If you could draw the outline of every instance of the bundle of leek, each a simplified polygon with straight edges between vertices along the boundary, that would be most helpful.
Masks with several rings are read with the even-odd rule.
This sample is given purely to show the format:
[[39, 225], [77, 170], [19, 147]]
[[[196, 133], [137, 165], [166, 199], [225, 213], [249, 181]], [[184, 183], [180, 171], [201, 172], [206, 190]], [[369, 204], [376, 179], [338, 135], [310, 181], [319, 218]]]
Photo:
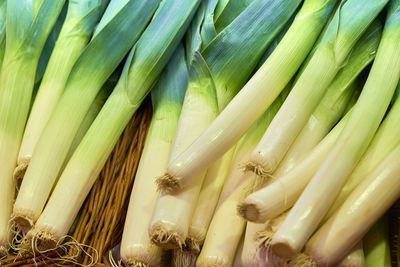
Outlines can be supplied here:
[[[400, 166], [399, 162], [400, 152], [399, 144], [394, 151], [388, 156], [384, 160], [349, 196], [343, 204], [318, 230], [308, 242], [306, 246], [306, 253], [311, 256], [311, 261], [315, 261], [320, 266], [331, 266], [340, 261], [345, 254], [358, 242], [384, 213], [400, 196], [400, 181], [398, 178], [400, 174]], [[347, 233], [338, 239], [334, 237], [342, 233]], [[380, 56], [378, 51], [377, 60]]]
[[[369, 28], [356, 45], [345, 66], [337, 75], [303, 129], [297, 137], [294, 143], [274, 174], [274, 177], [279, 179], [278, 183], [281, 185], [281, 191], [284, 187], [282, 185], [287, 183], [289, 177], [294, 178], [300, 168], [305, 163], [300, 163], [309, 153], [327, 134], [343, 113], [349, 104], [354, 104], [349, 102], [355, 92], [359, 85], [356, 79], [361, 71], [373, 60], [380, 40], [382, 26], [377, 20]], [[286, 201], [284, 205], [275, 205], [289, 195], [271, 194], [271, 188], [278, 189], [278, 184], [273, 183], [270, 188], [265, 188], [251, 194], [241, 206], [240, 209], [244, 217], [248, 212], [251, 217], [250, 220], [260, 222], [266, 221], [266, 214], [270, 218], [279, 215], [268, 208], [274, 206], [283, 210], [293, 203]], [[308, 182], [311, 177], [302, 175], [295, 183], [299, 185], [300, 181]], [[298, 190], [302, 190], [306, 184], [303, 184]], [[285, 177], [281, 182], [280, 177]], [[293, 185], [290, 189], [295, 189]], [[321, 159], [320, 154], [318, 159]], [[290, 172], [294, 169], [296, 171]]]
[[[282, 1], [256, 0], [246, 9], [227, 27], [214, 38], [201, 54], [195, 53], [195, 58], [192, 62], [189, 83], [174, 145], [170, 159], [174, 159], [178, 155], [210, 124], [220, 110], [225, 107], [248, 78], [267, 46], [283, 27], [298, 6], [299, 1]], [[219, 179], [224, 180], [232, 154], [227, 154], [221, 161], [217, 162], [208, 170], [207, 177], [205, 178], [206, 172], [198, 175], [193, 184], [188, 185], [184, 190], [177, 190], [169, 194], [164, 194], [159, 198], [154, 213], [150, 233], [154, 242], [161, 246], [168, 247], [181, 247], [185, 242], [189, 250], [198, 253], [205, 237], [217, 200], [222, 185], [220, 181], [215, 189], [209, 186], [215, 178], [213, 175], [217, 174]], [[169, 191], [174, 188], [173, 177], [165, 176], [158, 180], [161, 189]], [[206, 198], [212, 194], [212, 203]], [[204, 178], [206, 181], [200, 194]], [[232, 68], [225, 68], [228, 63]], [[165, 213], [170, 207], [175, 208]], [[271, 32], [266, 37], [265, 32]], [[245, 66], [240, 62], [246, 62]]]
[[77, 131], [98, 92], [107, 79], [117, 67], [144, 29], [152, 17], [160, 0], [141, 1], [137, 0], [112, 0], [99, 23], [91, 40], [79, 57], [70, 73], [64, 92], [39, 138], [19, 191], [13, 210], [14, 221], [22, 228], [28, 230], [38, 218], [48, 198], [52, 188], [59, 174]]
[[147, 233], [157, 196], [155, 181], [148, 178], [154, 178], [162, 174], [166, 166], [172, 143], [175, 133], [183, 101], [184, 95], [187, 85], [187, 68], [185, 59], [183, 46], [180, 45], [161, 76], [159, 81], [151, 93], [153, 105], [153, 116], [140, 161], [134, 184], [132, 191], [120, 249], [123, 262], [128, 266], [136, 266], [140, 264], [147, 266], [159, 266], [162, 252], [160, 248], [151, 243], [150, 239]]
[[[161, 3], [150, 23], [130, 53], [118, 84], [84, 137], [65, 168], [46, 206], [32, 230], [28, 233], [28, 237], [38, 241], [38, 246], [53, 246], [64, 237], [72, 223], [92, 185], [95, 181], [105, 162], [126, 125], [152, 87], [161, 72], [178, 46], [197, 8], [199, 1], [185, 0], [166, 0]], [[72, 90], [63, 95], [81, 96], [81, 92], [76, 90]], [[59, 106], [64, 108], [63, 97], [57, 107], [55, 113], [49, 123], [58, 114]], [[71, 108], [70, 103], [64, 107]]]
[[[7, 36], [3, 62], [0, 73], [0, 160], [2, 164], [0, 171], [0, 249], [1, 253], [5, 251], [9, 243], [9, 221], [14, 195], [13, 170], [15, 167], [19, 148], [29, 110], [39, 58], [46, 41], [64, 5], [65, 0], [8, 0], [6, 10], [6, 28]], [[4, 8], [5, 2], [1, 1], [1, 12], [4, 16]]]
[[[237, 202], [242, 200], [253, 188], [256, 176], [243, 173], [243, 165], [248, 159], [252, 151], [262, 136], [265, 130], [283, 102], [290, 88], [288, 86], [282, 93], [257, 122], [239, 142], [236, 147], [231, 169], [221, 194], [217, 207], [210, 224], [204, 244], [197, 261], [197, 266], [231, 266], [245, 226], [245, 221], [240, 218], [236, 212], [236, 208]], [[230, 230], [226, 232], [226, 221], [230, 221]]]
[[308, 239], [316, 229], [339, 193], [346, 180], [366, 150], [376, 131], [388, 107], [400, 77], [400, 49], [395, 45], [400, 37], [399, 25], [400, 19], [398, 10], [400, 3], [392, 0], [388, 13], [384, 29], [375, 60], [363, 90], [345, 127], [335, 145], [319, 168], [291, 211], [287, 218], [273, 238], [272, 245], [274, 250], [278, 255], [291, 256], [300, 251]]
[[68, 4], [68, 12], [50, 59], [40, 86], [33, 106], [25, 129], [18, 157], [18, 166], [14, 173], [14, 177], [18, 179], [22, 178], [31, 158], [36, 144], [56, 105], [63, 91], [69, 75], [73, 66], [87, 44], [94, 30], [95, 26], [100, 19], [109, 0], [94, 1], [88, 0], [72, 1]]
[[166, 175], [175, 178], [177, 186], [190, 183], [196, 176], [207, 168], [234, 145], [240, 138], [263, 113], [279, 94], [295, 73], [309, 52], [328, 18], [335, 4], [335, 0], [306, 0], [288, 31], [278, 46], [264, 64], [231, 102], [227, 106], [200, 137], [195, 140], [184, 152], [168, 164]]
[[[272, 174], [275, 170], [292, 143], [306, 123], [316, 106], [320, 101], [325, 91], [341, 68], [346, 65], [348, 56], [359, 39], [368, 26], [384, 7], [388, 0], [378, 1], [342, 1], [312, 56], [294, 86], [287, 99], [267, 130], [260, 143], [252, 154], [249, 166], [257, 175], [266, 176]], [[357, 15], [354, 15], [354, 10], [358, 10]]]

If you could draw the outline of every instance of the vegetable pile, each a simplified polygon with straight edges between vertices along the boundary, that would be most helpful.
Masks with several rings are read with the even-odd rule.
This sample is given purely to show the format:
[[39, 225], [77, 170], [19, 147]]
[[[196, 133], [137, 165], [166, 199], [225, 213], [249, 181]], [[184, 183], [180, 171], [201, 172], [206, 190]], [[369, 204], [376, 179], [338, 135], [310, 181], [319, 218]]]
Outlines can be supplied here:
[[0, 0], [0, 256], [23, 251], [41, 254], [62, 247], [63, 242], [74, 242], [68, 235], [85, 199], [126, 126], [147, 96], [151, 97], [153, 113], [131, 195], [117, 261], [122, 266], [223, 266], [389, 266], [390, 261], [386, 212], [400, 196], [400, 0]]

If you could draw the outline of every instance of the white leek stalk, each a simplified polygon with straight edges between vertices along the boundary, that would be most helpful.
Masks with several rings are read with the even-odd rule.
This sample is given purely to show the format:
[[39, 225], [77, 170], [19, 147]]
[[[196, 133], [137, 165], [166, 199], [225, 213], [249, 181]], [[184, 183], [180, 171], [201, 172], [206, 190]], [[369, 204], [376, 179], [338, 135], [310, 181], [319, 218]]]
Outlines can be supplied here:
[[[218, 105], [221, 112], [245, 83], [257, 65], [267, 47], [282, 29], [296, 9], [300, 2], [297, 0], [284, 1], [256, 0], [246, 9], [205, 48], [201, 53], [206, 61], [212, 75], [217, 91]], [[174, 176], [167, 167], [166, 176], [159, 179], [160, 186], [160, 190], [173, 190], [185, 186], [185, 180], [181, 180], [179, 176]], [[235, 67], [227, 68], [226, 64]], [[264, 34], [268, 31], [268, 35]]]
[[71, 72], [64, 92], [46, 126], [43, 130], [37, 143], [31, 160], [20, 188], [13, 210], [14, 221], [22, 228], [29, 228], [37, 220], [45, 205], [54, 184], [64, 163], [69, 150], [77, 131], [89, 108], [101, 87], [116, 68], [147, 25], [158, 5], [158, 0], [141, 1], [137, 0], [112, 0], [96, 29], [95, 34], [78, 59]]
[[157, 197], [156, 185], [152, 179], [162, 174], [166, 166], [179, 117], [187, 84], [187, 68], [184, 56], [184, 51], [183, 46], [179, 46], [160, 78], [156, 86], [152, 91], [153, 115], [146, 141], [142, 154], [131, 195], [121, 243], [120, 251], [122, 259], [126, 266], [137, 266], [141, 264], [152, 267], [159, 266], [162, 252], [160, 248], [151, 243], [148, 234], [148, 228]]
[[400, 17], [397, 11], [397, 3], [393, 2], [391, 6], [374, 63], [362, 92], [347, 123], [338, 140], [294, 206], [283, 224], [274, 237], [273, 242], [273, 250], [279, 255], [289, 257], [300, 251], [317, 227], [335, 200], [346, 180], [366, 150], [376, 131], [387, 109], [400, 77], [400, 49], [395, 45], [400, 39]]
[[291, 79], [309, 52], [335, 4], [335, 0], [307, 0], [297, 15], [293, 23], [276, 49], [264, 64], [238, 94], [199, 138], [187, 149], [168, 165], [167, 174], [176, 179], [178, 185], [189, 184], [196, 174], [200, 173], [206, 169], [233, 146], [246, 132], [271, 104]]
[[68, 13], [52, 53], [43, 78], [26, 126], [19, 153], [18, 160], [18, 166], [15, 173], [15, 178], [22, 178], [34, 150], [34, 148], [58, 101], [64, 89], [68, 77], [74, 64], [84, 49], [93, 33], [95, 26], [101, 17], [106, 6], [110, 0], [93, 1], [91, 0], [84, 0], [80, 1], [73, 1], [68, 4]]
[[108, 157], [129, 121], [145, 97], [149, 92], [179, 44], [198, 6], [199, 1], [185, 0], [168, 0], [162, 2], [150, 23], [132, 50], [125, 64], [123, 72], [117, 85], [71, 158], [62, 174], [52, 194], [29, 236], [39, 240], [38, 246], [52, 246], [63, 238], [72, 224], [80, 208]]
[[320, 227], [306, 245], [306, 253], [320, 266], [331, 266], [340, 261], [386, 211], [400, 196], [400, 181], [398, 178], [400, 174], [400, 166], [399, 162], [400, 154], [400, 145], [388, 156], [385, 159], [349, 196], [343, 204], [328, 221]]
[[[231, 169], [219, 199], [217, 207], [209, 227], [204, 244], [195, 266], [232, 266], [235, 253], [245, 227], [245, 221], [239, 217], [236, 211], [237, 202], [243, 200], [245, 196], [251, 192], [255, 183], [255, 176], [250, 173], [243, 173], [243, 165], [248, 159], [251, 152], [262, 136], [262, 135], [279, 108], [287, 94], [290, 87], [288, 87], [263, 115], [258, 121], [239, 142], [236, 147], [234, 158], [231, 165]], [[229, 222], [230, 230], [226, 232], [226, 223]]]
[[385, 215], [370, 229], [363, 239], [364, 250], [366, 263], [366, 267], [388, 267], [392, 266], [391, 261], [390, 253], [389, 236], [388, 226], [389, 226], [388, 216]]
[[335, 77], [333, 81], [326, 90], [325, 94], [309, 118], [305, 126], [300, 132], [280, 163], [278, 169], [274, 172], [274, 176], [278, 176], [288, 168], [293, 168], [294, 165], [305, 156], [308, 151], [321, 141], [342, 116], [349, 103], [359, 86], [359, 82], [355, 81], [358, 76], [365, 67], [372, 62], [375, 57], [376, 51], [381, 37], [382, 25], [379, 21], [375, 21], [362, 36], [354, 47], [345, 65]]
[[[194, 54], [189, 71], [189, 78], [188, 85], [174, 141], [171, 150], [170, 159], [174, 158], [182, 152], [215, 118], [219, 112], [215, 87], [208, 68], [204, 60], [198, 52]], [[182, 248], [185, 242], [188, 232], [190, 221], [195, 208], [205, 173], [198, 175], [195, 184], [188, 186], [185, 190], [168, 193], [161, 193], [157, 200], [153, 213], [149, 231], [150, 238], [154, 243], [167, 249], [174, 248]]]
[[288, 209], [294, 204], [303, 191], [306, 186], [334, 145], [343, 129], [349, 116], [347, 114], [322, 141], [294, 168], [289, 172], [267, 186], [247, 196], [244, 202], [239, 205], [238, 209], [241, 216], [250, 221], [260, 223], [264, 223], [266, 220], [274, 218]]
[[258, 224], [247, 222], [246, 226], [245, 237], [241, 256], [240, 261], [242, 266], [257, 267], [261, 266], [266, 265], [265, 259], [261, 258], [260, 251], [259, 242], [257, 237], [258, 237], [257, 233], [264, 230], [266, 226], [263, 224]]
[[354, 170], [349, 177], [332, 206], [325, 217], [325, 219], [329, 218], [334, 212], [345, 200], [358, 184], [360, 184], [364, 178], [368, 176], [368, 175], [400, 142], [400, 102], [398, 98], [378, 129], [371, 143]]
[[[311, 153], [309, 159], [300, 164], [296, 170], [288, 175], [285, 174], [299, 163], [307, 154], [327, 133], [344, 111], [358, 84], [355, 80], [358, 75], [373, 58], [379, 42], [381, 34], [381, 24], [375, 23], [369, 27], [365, 34], [359, 41], [351, 55], [346, 66], [340, 71], [333, 82], [328, 89], [324, 97], [311, 116], [308, 122], [299, 135], [289, 151], [274, 174], [275, 177], [284, 177], [283, 182], [279, 181], [270, 187], [255, 193], [248, 197], [245, 202], [240, 208], [243, 212], [243, 216], [247, 217], [247, 212], [250, 220], [255, 220], [263, 223], [266, 219], [275, 217], [285, 210], [293, 205], [299, 194], [315, 172], [333, 144], [322, 150], [318, 149], [315, 151], [321, 151], [314, 157]], [[317, 160], [311, 169], [305, 168], [312, 157]], [[289, 185], [292, 179], [296, 179], [295, 184], [300, 185], [299, 189]], [[300, 172], [309, 170], [308, 175]], [[295, 192], [297, 194], [287, 197], [287, 195]], [[289, 192], [285, 191], [288, 186]], [[266, 207], [262, 207], [265, 203]], [[277, 193], [281, 192], [285, 194]]]
[[[283, 30], [271, 44], [272, 38], [277, 34], [276, 28], [281, 28], [288, 19], [289, 9], [292, 13], [299, 3], [296, 1], [286, 1], [284, 6], [279, 7], [279, 1], [261, 0], [257, 0], [240, 14], [227, 28], [223, 30], [207, 48], [203, 53], [208, 56], [208, 63], [212, 68], [214, 80], [216, 82], [219, 105], [220, 111], [229, 102], [253, 69], [255, 64], [254, 57], [259, 58], [266, 44], [271, 43], [267, 50], [267, 55], [272, 53], [276, 46], [275, 40], [282, 38]], [[205, 177], [196, 207], [191, 220], [188, 235], [188, 240], [197, 248], [203, 243], [216, 206], [226, 177], [228, 174], [234, 151], [234, 147], [209, 168]], [[234, 62], [247, 61], [245, 66], [237, 64], [241, 68], [230, 68], [230, 74], [224, 69], [220, 70], [223, 61], [230, 62]], [[227, 44], [227, 38], [232, 40], [231, 48], [223, 53], [222, 44]], [[267, 37], [262, 33], [270, 28], [274, 28]], [[240, 36], [242, 41], [239, 43], [234, 36]], [[239, 53], [235, 51], [237, 47], [242, 47]], [[263, 20], [263, 24], [260, 26], [259, 20]], [[246, 39], [246, 34], [252, 37]], [[214, 56], [221, 54], [225, 56]], [[258, 47], [251, 49], [251, 47]]]
[[46, 41], [53, 27], [64, 4], [65, 0], [7, 0], [6, 29], [6, 45], [3, 62], [0, 72], [0, 161], [2, 164], [0, 171], [0, 251], [5, 251], [9, 244], [10, 232], [9, 222], [14, 196], [15, 187], [13, 181], [13, 170], [16, 164], [18, 152], [30, 106], [37, 68], [40, 56]]
[[[267, 130], [261, 141], [251, 156], [251, 161], [247, 167], [263, 177], [272, 174], [276, 169], [288, 150], [318, 104], [339, 70], [343, 68], [348, 61], [348, 57], [359, 39], [370, 24], [380, 12], [387, 2], [387, 0], [379, 1], [371, 0], [373, 1], [343, 1], [341, 5], [337, 10], [334, 16], [310, 60], [298, 79], [287, 99]], [[355, 16], [355, 9], [357, 12]]]

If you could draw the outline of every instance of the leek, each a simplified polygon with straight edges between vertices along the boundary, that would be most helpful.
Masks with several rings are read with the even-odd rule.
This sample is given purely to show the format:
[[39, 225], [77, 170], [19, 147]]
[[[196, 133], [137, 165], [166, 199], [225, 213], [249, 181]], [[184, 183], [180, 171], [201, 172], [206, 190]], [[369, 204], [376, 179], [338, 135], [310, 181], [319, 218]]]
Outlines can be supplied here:
[[[188, 238], [193, 241], [194, 239], [200, 245], [202, 244], [205, 238], [209, 224], [210, 224], [222, 187], [230, 168], [230, 164], [233, 156], [234, 148], [228, 152], [218, 161], [211, 166], [207, 172], [199, 197], [196, 208], [193, 214], [188, 234]], [[281, 31], [265, 52], [266, 56], [270, 55], [285, 32], [287, 25], [285, 29]], [[245, 10], [239, 19], [246, 17], [245, 15], [255, 9], [256, 5], [254, 3], [253, 8], [245, 9]], [[249, 47], [253, 46], [248, 39], [244, 39]], [[257, 26], [258, 30], [262, 31], [263, 27]], [[254, 48], [251, 52], [252, 56], [256, 52]], [[230, 88], [235, 88], [233, 83]], [[264, 9], [258, 7], [259, 11]], [[249, 27], [244, 27], [248, 31]], [[285, 15], [284, 20], [288, 19]], [[250, 24], [249, 19], [246, 23]], [[243, 73], [244, 68], [240, 69]], [[228, 80], [229, 76], [224, 79]], [[265, 21], [264, 25], [268, 24]], [[245, 26], [248, 24], [242, 23]], [[238, 87], [236, 83], [236, 89]], [[228, 94], [224, 94], [225, 97]]]
[[380, 21], [375, 21], [368, 29], [355, 46], [347, 61], [346, 65], [338, 72], [333, 81], [326, 90], [325, 94], [309, 118], [303, 129], [300, 132], [280, 163], [278, 169], [274, 172], [274, 176], [278, 176], [287, 168], [292, 168], [300, 160], [304, 157], [305, 153], [315, 146], [326, 135], [342, 116], [349, 103], [359, 86], [359, 82], [356, 79], [365, 67], [371, 63], [375, 57], [376, 51], [381, 37], [382, 27]]
[[[335, 4], [335, 0], [307, 0], [299, 12], [287, 33], [267, 61], [207, 129], [189, 148], [168, 164], [168, 174], [184, 184], [189, 184], [189, 180], [206, 169], [233, 146], [240, 138], [263, 113], [279, 94], [295, 73], [311, 48]], [[302, 33], [300, 37], [298, 32]]]
[[15, 175], [17, 179], [22, 177], [32, 155], [36, 144], [58, 101], [62, 93], [70, 73], [74, 64], [84, 49], [88, 42], [96, 25], [109, 1], [109, 0], [94, 1], [90, 0], [83, 0], [69, 2], [67, 16], [60, 33], [48, 64], [29, 118], [25, 130], [18, 157], [18, 166]]
[[[126, 125], [152, 87], [161, 72], [178, 46], [198, 6], [199, 1], [185, 0], [168, 0], [161, 3], [154, 17], [130, 53], [126, 62], [120, 79], [117, 85], [71, 158], [61, 176], [45, 208], [36, 223], [34, 228], [30, 234], [31, 238], [38, 239], [43, 246], [50, 245], [62, 239], [71, 225], [90, 189]], [[59, 106], [64, 103], [60, 102]]]
[[[324, 94], [327, 88], [331, 83], [336, 75], [348, 62], [348, 58], [357, 42], [367, 28], [389, 0], [378, 1], [374, 0], [361, 2], [357, 0], [350, 1], [342, 1], [314, 53], [296, 82], [292, 90], [287, 99], [267, 130], [260, 143], [251, 156], [251, 162], [248, 166], [259, 175], [263, 176], [267, 176], [273, 173], [282, 159], [320, 101]], [[356, 16], [353, 12], [357, 10]]]
[[52, 114], [37, 143], [14, 206], [13, 214], [14, 220], [21, 228], [30, 228], [39, 216], [49, 196], [51, 189], [59, 174], [77, 131], [90, 106], [101, 87], [107, 79], [117, 67], [134, 43], [139, 37], [151, 18], [158, 5], [159, 0], [140, 1], [136, 0], [114, 0], [110, 3], [96, 29], [92, 39], [80, 56], [71, 71], [64, 92]]
[[343, 129], [348, 119], [348, 115], [341, 119], [341, 120], [319, 144], [294, 168], [286, 174], [282, 176], [276, 181], [246, 197], [245, 201], [238, 205], [238, 210], [240, 215], [244, 218], [252, 222], [263, 223], [268, 219], [272, 219], [279, 215], [291, 207], [296, 201], [306, 186], [334, 145]]
[[346, 180], [367, 148], [375, 133], [388, 107], [400, 77], [400, 49], [395, 45], [400, 39], [400, 18], [398, 10], [400, 3], [396, 1], [391, 3], [381, 40], [374, 63], [362, 92], [346, 125], [335, 145], [319, 168], [284, 222], [274, 237], [273, 242], [274, 251], [279, 255], [290, 256], [301, 250], [307, 240], [316, 229], [339, 193]]
[[[236, 212], [236, 208], [237, 202], [242, 200], [253, 188], [256, 176], [247, 173], [243, 173], [243, 165], [249, 157], [251, 152], [262, 136], [263, 133], [283, 102], [290, 88], [289, 86], [275, 101], [259, 120], [239, 142], [236, 146], [230, 172], [219, 199], [218, 204], [208, 230], [204, 244], [195, 266], [212, 266], [213, 264], [217, 266], [231, 266], [233, 261], [236, 250], [245, 227], [245, 221], [240, 218]], [[229, 221], [230, 230], [226, 232], [226, 222]]]
[[[180, 142], [179, 151], [172, 154], [171, 159], [175, 157], [199, 135], [232, 98], [251, 73], [257, 63], [254, 58], [259, 59], [267, 46], [291, 16], [287, 12], [286, 6], [293, 12], [300, 1], [285, 1], [285, 5], [281, 6], [279, 1], [257, 0], [242, 13], [208, 45], [205, 39], [203, 44], [206, 48], [202, 53], [205, 57], [205, 62], [210, 69], [210, 75], [203, 71], [204, 80], [211, 80], [203, 86], [209, 85], [210, 89], [202, 88], [203, 92], [200, 99], [196, 101], [196, 96], [185, 96], [189, 103], [183, 107], [189, 109], [193, 105], [191, 116], [187, 115], [179, 120], [183, 128], [178, 131], [176, 142]], [[154, 242], [161, 246], [169, 248], [181, 247], [185, 241], [190, 249], [197, 253], [204, 239], [218, 196], [214, 197], [211, 207], [204, 197], [214, 193], [210, 188], [201, 195], [202, 206], [195, 210], [205, 173], [201, 173], [195, 180], [195, 184], [189, 186], [182, 191], [169, 194], [164, 194], [160, 197], [155, 210], [150, 231]], [[212, 166], [209, 171], [208, 180], [213, 179], [212, 175], [221, 171], [222, 177], [226, 171], [224, 165], [229, 165], [231, 155], [228, 153], [226, 157]], [[169, 192], [171, 187], [175, 190], [173, 178], [167, 175], [158, 180], [160, 189]], [[217, 114], [201, 110], [217, 109]], [[271, 34], [265, 36], [264, 32], [271, 28]], [[167, 207], [174, 207], [173, 211], [166, 213]], [[247, 61], [245, 67], [239, 63], [243, 61]], [[236, 67], [226, 68], [227, 63]], [[247, 48], [258, 47], [250, 52]], [[261, 28], [260, 21], [265, 21]], [[212, 87], [211, 83], [215, 83], [216, 88]], [[216, 97], [212, 95], [216, 89]], [[184, 130], [187, 126], [191, 131]], [[218, 98], [218, 103], [212, 102]], [[177, 140], [182, 137], [186, 140]], [[202, 62], [197, 59], [197, 64]], [[183, 111], [181, 116], [187, 113]], [[188, 89], [187, 94], [192, 90]]]
[[147, 233], [151, 218], [151, 212], [154, 208], [157, 198], [156, 185], [151, 178], [162, 174], [166, 166], [181, 110], [184, 95], [187, 85], [187, 69], [183, 47], [179, 46], [160, 78], [156, 86], [151, 93], [153, 105], [153, 116], [142, 154], [132, 191], [123, 233], [120, 251], [123, 262], [128, 266], [133, 266], [141, 264], [148, 266], [159, 266], [161, 257], [162, 250], [158, 247], [152, 244]]
[[[262, 56], [267, 47], [284, 26], [298, 6], [300, 2], [297, 0], [286, 1], [256, 0], [246, 9], [226, 28], [209, 44], [207, 45], [202, 54], [210, 70], [216, 87], [219, 110], [224, 112], [226, 106], [246, 82]], [[188, 179], [179, 175], [180, 168], [176, 168], [174, 163], [180, 160], [183, 154], [181, 154], [171, 162], [169, 162], [165, 176], [159, 179], [161, 190], [173, 190], [194, 182], [197, 172], [193, 172]], [[268, 31], [268, 35], [264, 34]], [[200, 171], [205, 171], [206, 168]]]
[[30, 103], [35, 80], [36, 71], [42, 50], [64, 4], [65, 0], [7, 0], [6, 28], [7, 36], [3, 62], [0, 73], [0, 160], [2, 164], [0, 176], [0, 201], [1, 205], [0, 210], [0, 250], [7, 248], [10, 235], [9, 230], [9, 221], [14, 197], [13, 170], [16, 164], [17, 156], [27, 117], [30, 107]]
[[252, 266], [257, 267], [264, 263], [265, 259], [262, 259], [260, 253], [259, 243], [257, 239], [257, 233], [265, 229], [265, 224], [256, 224], [249, 222], [247, 222], [243, 247], [241, 256], [240, 258], [241, 266], [247, 266], [251, 267]]
[[345, 200], [348, 196], [376, 166], [400, 143], [400, 102], [398, 98], [380, 126], [371, 143], [368, 148], [342, 188], [338, 196], [325, 217], [328, 218]]
[[[199, 53], [195, 53], [189, 69], [189, 78], [188, 85], [174, 141], [171, 150], [170, 159], [174, 158], [204, 130], [218, 114], [218, 105], [215, 87], [208, 68], [204, 60]], [[169, 249], [174, 248], [182, 248], [187, 236], [190, 220], [194, 210], [202, 183], [205, 173], [201, 173], [195, 183], [182, 191], [169, 194], [162, 193], [158, 198], [154, 210], [149, 232], [152, 241], [159, 246]]]
[[[291, 206], [310, 179], [323, 159], [333, 143], [324, 149], [317, 149], [318, 153], [324, 152], [318, 155], [314, 153], [316, 157], [310, 155], [304, 162], [297, 165], [307, 154], [327, 133], [344, 111], [355, 89], [358, 85], [356, 78], [365, 66], [371, 62], [373, 58], [379, 42], [381, 34], [381, 25], [378, 23], [373, 23], [366, 33], [359, 41], [350, 57], [346, 66], [339, 72], [334, 80], [327, 90], [325, 95], [311, 116], [307, 124], [298, 137], [274, 174], [275, 177], [284, 177], [282, 180], [268, 188], [255, 193], [247, 198], [245, 202], [240, 208], [243, 212], [243, 216], [252, 221], [263, 222], [268, 218], [273, 218]], [[307, 162], [311, 163], [312, 158], [317, 159], [311, 172], [306, 175], [302, 171], [309, 170], [307, 166]], [[293, 169], [293, 166], [297, 170], [286, 175], [287, 171]], [[289, 183], [295, 178], [296, 179], [291, 187]], [[296, 191], [297, 194], [286, 197]], [[301, 186], [296, 189], [295, 184]], [[290, 190], [285, 192], [287, 186]], [[285, 193], [281, 195], [276, 192]], [[301, 177], [297, 180], [296, 176]]]
[[[308, 242], [306, 246], [306, 253], [311, 256], [311, 261], [315, 261], [320, 266], [330, 266], [335, 264], [342, 259], [345, 254], [349, 252], [354, 245], [361, 239], [381, 216], [393, 205], [400, 195], [400, 181], [398, 178], [400, 174], [400, 167], [399, 163], [400, 151], [400, 145], [398, 145], [392, 153], [384, 159], [374, 171], [352, 192], [343, 204], [314, 234]], [[377, 60], [380, 57], [378, 50]], [[347, 233], [344, 235], [340, 234]]]

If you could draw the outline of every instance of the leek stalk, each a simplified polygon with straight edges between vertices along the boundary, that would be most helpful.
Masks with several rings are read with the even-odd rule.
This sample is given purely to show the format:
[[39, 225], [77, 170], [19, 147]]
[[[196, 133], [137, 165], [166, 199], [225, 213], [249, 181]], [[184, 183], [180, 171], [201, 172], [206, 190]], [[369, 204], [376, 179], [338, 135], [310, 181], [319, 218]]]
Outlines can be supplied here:
[[22, 178], [34, 150], [36, 144], [56, 105], [63, 91], [69, 75], [75, 62], [84, 49], [93, 33], [95, 26], [100, 19], [109, 0], [93, 1], [87, 0], [81, 1], [73, 1], [68, 4], [68, 10], [66, 19], [63, 25], [55, 46], [52, 53], [48, 64], [36, 98], [26, 126], [19, 153], [18, 160], [18, 166], [15, 173], [15, 178]]
[[[44, 46], [49, 35], [64, 5], [65, 0], [8, 0], [6, 10], [6, 44], [3, 61], [0, 73], [0, 159], [2, 166], [0, 174], [0, 250], [4, 250], [8, 247], [10, 234], [9, 231], [9, 222], [14, 196], [13, 170], [16, 164], [18, 152], [30, 106], [39, 59]], [[3, 0], [2, 5], [3, 13], [5, 4]]]
[[41, 134], [36, 146], [22, 183], [14, 206], [13, 213], [14, 220], [20, 227], [29, 229], [38, 218], [44, 207], [54, 184], [64, 163], [69, 150], [77, 131], [89, 108], [101, 87], [112, 73], [138, 38], [150, 20], [158, 5], [159, 0], [140, 1], [136, 0], [112, 0], [97, 27], [93, 37], [75, 64], [69, 76], [65, 90], [47, 124]]
[[264, 64], [207, 129], [189, 148], [168, 164], [167, 173], [181, 184], [189, 184], [191, 179], [206, 169], [233, 146], [240, 138], [263, 113], [291, 79], [311, 49], [335, 4], [335, 0], [307, 0], [302, 7], [288, 31], [272, 54]]
[[399, 2], [393, 0], [390, 7], [381, 40], [374, 63], [362, 92], [347, 123], [338, 140], [294, 206], [283, 224], [274, 237], [272, 244], [274, 251], [279, 255], [288, 257], [300, 251], [309, 238], [316, 229], [339, 193], [346, 180], [366, 150], [385, 114], [400, 77], [400, 49], [395, 45], [400, 39], [400, 30]]
[[179, 44], [198, 6], [199, 1], [185, 0], [168, 0], [162, 2], [150, 23], [130, 53], [126, 62], [120, 79], [117, 85], [71, 158], [61, 176], [45, 208], [36, 223], [30, 235], [33, 239], [38, 238], [41, 244], [55, 245], [52, 243], [63, 239], [79, 210], [85, 198], [126, 125], [154, 84]]

